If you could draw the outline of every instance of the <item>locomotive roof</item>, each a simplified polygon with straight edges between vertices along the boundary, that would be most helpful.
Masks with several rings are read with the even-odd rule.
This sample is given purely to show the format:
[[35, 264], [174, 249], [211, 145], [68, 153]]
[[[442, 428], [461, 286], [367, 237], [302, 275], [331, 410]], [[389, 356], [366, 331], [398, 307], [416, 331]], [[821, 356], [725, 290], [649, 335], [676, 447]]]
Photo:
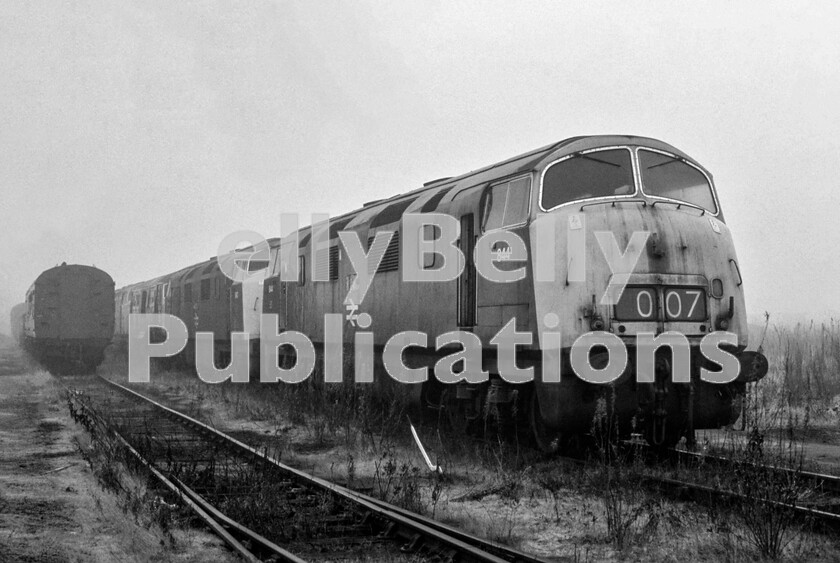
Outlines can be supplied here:
[[75, 275], [86, 272], [102, 279], [114, 282], [108, 273], [93, 266], [64, 263], [60, 265], [43, 271], [35, 280], [29, 289], [31, 292], [38, 284], [49, 283], [53, 283], [58, 276]]
[[[643, 146], [665, 150], [683, 158], [702, 168], [702, 166], [677, 148], [656, 139], [646, 137], [625, 135], [594, 135], [573, 137], [539, 148], [491, 165], [455, 177], [438, 180], [425, 184], [423, 188], [401, 195], [405, 196], [444, 186], [453, 186], [476, 176], [485, 176], [486, 172], [493, 171], [493, 176], [500, 178], [531, 170], [564, 156], [593, 148], [608, 146], [621, 145]], [[392, 200], [403, 196], [395, 196]], [[383, 200], [384, 203], [391, 200]]]
[[[410, 208], [415, 207], [422, 212], [433, 212], [448, 194], [454, 194], [462, 189], [501, 179], [540, 168], [562, 157], [597, 147], [620, 146], [643, 146], [666, 151], [685, 159], [703, 170], [711, 177], [705, 168], [680, 150], [662, 141], [647, 137], [627, 135], [593, 135], [571, 137], [458, 176], [443, 178], [426, 183], [420, 188], [367, 203], [362, 207], [331, 218], [329, 239], [336, 238], [338, 230], [349, 229], [369, 223], [372, 228], [397, 221]], [[217, 259], [213, 258], [194, 264], [175, 272], [122, 287], [120, 291], [130, 290], [136, 286], [147, 286], [166, 279], [182, 281], [203, 266], [208, 265]], [[311, 225], [298, 229], [299, 248], [305, 247], [311, 240]], [[280, 245], [281, 238], [272, 238], [267, 241], [272, 249]], [[252, 250], [252, 246], [239, 250]]]
[[360, 208], [331, 219], [335, 222], [355, 217], [360, 220], [351, 220], [348, 227], [352, 227], [369, 221], [378, 224], [390, 223], [391, 217], [380, 219], [379, 214], [391, 211], [405, 212], [412, 202], [424, 199], [419, 211], [426, 212], [433, 211], [448, 192], [454, 193], [460, 189], [534, 170], [564, 156], [594, 148], [613, 146], [643, 146], [666, 151], [685, 159], [705, 171], [711, 176], [705, 168], [686, 154], [671, 145], [659, 140], [646, 137], [627, 135], [594, 135], [572, 137], [469, 172], [458, 176], [443, 178], [425, 183], [421, 188], [365, 204]]

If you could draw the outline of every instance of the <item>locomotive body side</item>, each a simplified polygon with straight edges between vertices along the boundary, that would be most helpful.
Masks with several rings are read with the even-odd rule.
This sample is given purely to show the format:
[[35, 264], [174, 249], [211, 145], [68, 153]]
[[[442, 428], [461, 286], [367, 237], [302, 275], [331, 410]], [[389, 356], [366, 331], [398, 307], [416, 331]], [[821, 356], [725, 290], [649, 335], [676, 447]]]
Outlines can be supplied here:
[[[115, 294], [116, 324], [115, 341], [120, 348], [125, 348], [127, 341], [130, 314], [171, 314], [180, 319], [187, 328], [188, 341], [182, 353], [178, 354], [177, 359], [186, 366], [194, 366], [195, 356], [195, 336], [197, 332], [213, 332], [213, 355], [217, 364], [225, 365], [230, 359], [231, 334], [230, 281], [221, 271], [216, 258], [208, 260], [156, 278], [121, 288]], [[151, 342], [159, 342], [166, 338], [165, 332], [153, 326], [151, 330]]]
[[[340, 242], [337, 229], [331, 228], [327, 247], [320, 251], [328, 253], [329, 281], [312, 282], [311, 275], [312, 238], [307, 227], [298, 233], [299, 247], [294, 255], [302, 272], [298, 281], [281, 281], [275, 270], [265, 283], [264, 304], [273, 303], [264, 311], [278, 314], [283, 320], [283, 328], [303, 332], [317, 345], [323, 344], [324, 335], [323, 319], [326, 314], [368, 313], [374, 321], [369, 328], [374, 334], [375, 345], [380, 349], [392, 335], [404, 330], [424, 331], [432, 341], [427, 351], [435, 356], [434, 336], [460, 328], [468, 329], [487, 342], [511, 318], [516, 317], [519, 330], [529, 329], [533, 307], [533, 290], [527, 279], [505, 284], [490, 282], [475, 273], [471, 250], [481, 231], [481, 207], [489, 187], [508, 180], [529, 175], [535, 161], [555, 144], [459, 178], [435, 183], [423, 189], [396, 197], [332, 219], [333, 225], [344, 225], [340, 230], [355, 233], [367, 253], [377, 234], [387, 230], [393, 234], [362, 303], [349, 310], [344, 298], [355, 279], [355, 271]], [[407, 213], [436, 213], [448, 215], [463, 223], [461, 230], [470, 229], [473, 237], [465, 237], [466, 253], [469, 257], [462, 276], [448, 283], [402, 281], [404, 255], [401, 241], [404, 237], [402, 218]], [[357, 325], [347, 322], [344, 327], [343, 339], [348, 345], [354, 341]], [[522, 222], [510, 230], [520, 235], [530, 250], [525, 214]], [[428, 270], [439, 268], [442, 260], [438, 257], [421, 266]], [[282, 301], [269, 299], [269, 292], [283, 297]]]

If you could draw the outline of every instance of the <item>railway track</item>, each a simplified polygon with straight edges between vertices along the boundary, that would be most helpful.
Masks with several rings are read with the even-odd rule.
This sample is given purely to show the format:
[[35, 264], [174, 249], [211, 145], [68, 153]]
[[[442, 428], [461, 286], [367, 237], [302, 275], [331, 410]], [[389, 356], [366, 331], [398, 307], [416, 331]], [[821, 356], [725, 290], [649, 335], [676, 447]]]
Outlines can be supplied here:
[[[771, 467], [770, 469], [780, 475], [784, 475], [791, 479], [796, 479], [808, 484], [810, 489], [823, 494], [840, 497], [840, 477], [833, 475], [783, 467]], [[730, 470], [738, 466], [744, 467], [750, 464], [745, 461], [736, 461], [721, 455], [694, 452], [683, 450], [672, 450], [668, 453], [679, 463], [690, 465], [708, 465]]]
[[[678, 477], [650, 474], [643, 477], [644, 484], [650, 488], [676, 498], [687, 498], [706, 503], [728, 503], [761, 502], [773, 509], [793, 511], [801, 521], [814, 523], [817, 528], [832, 533], [840, 533], [840, 477], [823, 473], [818, 473], [776, 465], [769, 465], [743, 459], [735, 459], [720, 455], [692, 452], [684, 450], [670, 449], [665, 452], [665, 457], [672, 467], [691, 468], [695, 469], [705, 467], [712, 470], [711, 476], [739, 474], [754, 482], [755, 495], [749, 495], [715, 484], [703, 483]], [[795, 502], [787, 503], [775, 500], [766, 481], [771, 480], [789, 493], [798, 493]], [[635, 448], [641, 448], [645, 454], [662, 459], [661, 452], [653, 453], [652, 449], [645, 445], [633, 444]], [[756, 497], [767, 493], [766, 499]], [[762, 485], [759, 480], [766, 480]]]
[[[540, 561], [534, 557], [468, 534], [371, 497], [287, 467], [273, 457], [125, 387], [101, 378], [85, 377], [70, 396], [77, 412], [89, 417], [101, 428], [115, 433], [136, 456], [247, 561], [268, 560], [280, 561], [369, 559], [419, 561], [432, 560], [465, 561]], [[840, 532], [840, 476], [752, 464], [762, 469], [805, 484], [806, 495], [791, 505], [769, 500], [765, 503], [780, 510], [793, 510], [798, 517], [832, 533]], [[742, 494], [711, 484], [650, 473], [642, 478], [645, 486], [672, 497], [707, 503], [756, 502]], [[671, 450], [668, 459], [683, 467], [714, 467], [717, 472], [733, 471], [748, 464], [722, 456]], [[582, 464], [580, 458], [561, 458], [566, 461]]]
[[[618, 457], [627, 461], [639, 452], [645, 458], [647, 463], [670, 464], [662, 468], [712, 468], [720, 475], [739, 470], [753, 470], [767, 475], [772, 473], [777, 481], [786, 480], [790, 483], [794, 483], [801, 494], [793, 505], [771, 500], [761, 501], [738, 492], [724, 488], [720, 485], [669, 476], [663, 473], [647, 472], [640, 476], [641, 482], [646, 488], [678, 500], [691, 500], [702, 504], [717, 503], [722, 504], [726, 503], [761, 502], [779, 510], [792, 510], [800, 521], [814, 523], [816, 529], [835, 534], [840, 533], [840, 476], [773, 465], [765, 465], [734, 459], [719, 455], [674, 449], [663, 451], [657, 450], [644, 443], [627, 441], [621, 442]], [[560, 455], [553, 457], [555, 461], [583, 469], [592, 460], [590, 448], [573, 455]]]
[[67, 395], [73, 416], [93, 432], [106, 432], [114, 436], [135, 459], [145, 466], [239, 554], [247, 561], [293, 561], [321, 560], [340, 561], [375, 560], [399, 561], [536, 562], [541, 560], [497, 543], [488, 541], [284, 465], [265, 451], [260, 451], [201, 422], [176, 411], [123, 386], [99, 377], [88, 376], [74, 379]]

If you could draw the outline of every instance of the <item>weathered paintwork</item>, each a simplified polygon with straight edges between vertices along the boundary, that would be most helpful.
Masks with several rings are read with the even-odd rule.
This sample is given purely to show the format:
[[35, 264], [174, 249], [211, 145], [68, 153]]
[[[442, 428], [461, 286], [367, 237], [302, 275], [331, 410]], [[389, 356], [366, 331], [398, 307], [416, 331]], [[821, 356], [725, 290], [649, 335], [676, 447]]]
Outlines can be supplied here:
[[[525, 239], [531, 261], [525, 279], [511, 283], [498, 283], [476, 276], [476, 322], [468, 326], [484, 340], [491, 337], [515, 315], [519, 329], [541, 334], [544, 324], [535, 322], [550, 312], [557, 313], [565, 343], [592, 329], [582, 315], [596, 293], [600, 299], [612, 275], [592, 234], [596, 231], [614, 231], [620, 247], [625, 248], [633, 231], [646, 231], [658, 234], [661, 259], [644, 252], [634, 272], [648, 274], [701, 275], [709, 281], [717, 276], [725, 283], [725, 298], [710, 300], [711, 318], [727, 307], [729, 295], [735, 297], [735, 312], [729, 330], [737, 333], [744, 345], [747, 338], [743, 290], [736, 272], [737, 259], [729, 230], [720, 214], [703, 213], [692, 207], [677, 209], [675, 205], [648, 205], [656, 200], [640, 194], [633, 198], [649, 204], [627, 203], [583, 207], [580, 200], [545, 214], [539, 208], [537, 196], [541, 172], [550, 164], [563, 156], [599, 146], [640, 145], [666, 150], [687, 159], [685, 154], [657, 140], [632, 137], [599, 137], [565, 141], [558, 150], [543, 149], [478, 172], [438, 184], [420, 192], [394, 198], [334, 219], [334, 223], [352, 217], [344, 230], [356, 232], [363, 242], [382, 230], [400, 231], [399, 219], [372, 229], [368, 226], [378, 213], [396, 202], [413, 198], [405, 213], [436, 212], [458, 217], [473, 215], [476, 226], [480, 224], [480, 202], [486, 188], [493, 183], [524, 174], [532, 178], [532, 206], [528, 226], [510, 229]], [[457, 283], [426, 283], [402, 282], [399, 270], [377, 274], [359, 311], [371, 314], [376, 343], [383, 344], [392, 334], [409, 328], [437, 335], [458, 327], [456, 301]], [[269, 290], [285, 297], [283, 307], [276, 298], [266, 311], [288, 316], [285, 328], [303, 331], [318, 343], [323, 339], [323, 314], [347, 312], [343, 302], [353, 269], [343, 252], [339, 253], [338, 277], [329, 283], [309, 281], [310, 240], [300, 246], [298, 254], [308, 266], [304, 284], [271, 278], [264, 288], [266, 301]], [[570, 214], [584, 217], [587, 240], [587, 282], [567, 285], [567, 227]], [[555, 252], [554, 282], [534, 282], [532, 249], [538, 223], [553, 221]], [[692, 334], [703, 324], [710, 330], [710, 323], [695, 323], [691, 327], [665, 323], [657, 328]], [[441, 192], [445, 193], [433, 209], [424, 209], [424, 205]], [[603, 318], [610, 319], [610, 307], [598, 306]], [[330, 238], [330, 247], [339, 246], [338, 237]], [[654, 324], [630, 328], [637, 330], [658, 327]], [[352, 330], [346, 331], [345, 341], [352, 342]], [[306, 231], [302, 230], [298, 239], [307, 240]], [[535, 340], [533, 348], [539, 349], [539, 340]], [[484, 233], [476, 228], [475, 237]]]
[[[674, 331], [686, 335], [693, 348], [692, 378], [696, 380], [702, 361], [696, 357], [699, 339], [718, 328], [718, 319], [727, 317], [728, 331], [738, 335], [737, 352], [747, 345], [745, 298], [733, 241], [716, 196], [714, 209], [709, 210], [644, 193], [636, 152], [639, 147], [649, 148], [692, 164], [712, 182], [711, 174], [682, 151], [655, 139], [621, 136], [572, 138], [457, 178], [436, 182], [420, 190], [382, 201], [332, 220], [366, 241], [382, 230], [401, 231], [400, 216], [390, 214], [386, 223], [378, 219], [399, 205], [404, 213], [444, 213], [472, 224], [474, 238], [481, 236], [483, 202], [492, 186], [513, 179], [527, 179], [530, 184], [530, 211], [525, 225], [509, 229], [524, 238], [529, 258], [525, 279], [512, 283], [497, 283], [472, 274], [474, 311], [466, 322], [458, 312], [465, 292], [463, 279], [445, 283], [402, 282], [401, 269], [376, 274], [364, 301], [354, 313], [369, 313], [376, 345], [381, 346], [394, 334], [407, 329], [427, 332], [431, 343], [436, 335], [459, 328], [477, 334], [485, 345], [484, 369], [497, 374], [495, 352], [488, 341], [513, 317], [518, 330], [535, 334], [530, 353], [521, 354], [520, 365], [537, 367], [535, 390], [543, 423], [549, 430], [579, 432], [589, 429], [601, 389], [582, 382], [566, 370], [563, 385], [543, 384], [539, 352], [547, 320], [553, 316], [551, 330], [561, 332], [564, 359], [576, 338], [597, 328], [592, 319], [602, 319], [603, 329], [620, 336], [632, 351], [637, 333]], [[619, 249], [626, 250], [634, 231], [650, 233], [628, 284], [655, 287], [702, 287], [708, 307], [704, 318], [682, 321], [623, 322], [615, 318], [614, 306], [599, 303], [614, 275], [595, 239], [596, 231], [613, 232]], [[625, 197], [583, 198], [543, 212], [539, 200], [544, 172], [553, 164], [569, 156], [601, 147], [624, 147], [632, 153], [636, 190]], [[279, 314], [282, 328], [301, 331], [317, 343], [323, 342], [324, 314], [347, 314], [344, 299], [355, 271], [341, 249], [335, 279], [329, 282], [309, 282], [309, 268], [301, 283], [269, 278], [264, 287], [265, 312]], [[741, 384], [722, 386], [698, 382], [690, 389], [673, 391], [665, 405], [679, 428], [721, 426], [737, 416]], [[631, 381], [612, 386], [618, 395], [616, 412], [626, 423], [651, 408], [653, 391]], [[569, 238], [580, 237], [585, 253], [584, 280], [570, 283]], [[553, 281], [535, 281], [536, 253], [551, 252]], [[298, 259], [309, 267], [312, 242], [305, 229], [299, 233]], [[436, 355], [431, 349], [411, 351], [421, 363], [432, 364]], [[348, 321], [344, 326], [344, 341], [351, 344], [357, 327]], [[538, 239], [538, 231], [547, 228], [553, 248]], [[713, 296], [710, 285], [715, 278], [722, 283], [722, 293]], [[338, 237], [332, 236], [329, 247], [339, 246]], [[688, 401], [693, 401], [691, 416], [686, 415]], [[571, 220], [581, 228], [571, 231]], [[278, 264], [272, 264], [272, 272], [279, 272]]]

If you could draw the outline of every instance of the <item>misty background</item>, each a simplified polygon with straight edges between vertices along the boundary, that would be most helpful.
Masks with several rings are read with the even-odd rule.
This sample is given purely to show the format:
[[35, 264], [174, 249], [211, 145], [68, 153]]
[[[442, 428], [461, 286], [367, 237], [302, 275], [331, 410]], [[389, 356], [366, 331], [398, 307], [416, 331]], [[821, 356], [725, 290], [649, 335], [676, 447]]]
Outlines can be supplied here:
[[8, 332], [8, 313], [41, 271], [63, 262], [93, 264], [111, 274], [118, 287], [164, 274], [215, 255], [221, 239], [235, 230], [252, 229], [268, 237], [280, 235], [279, 214], [298, 212], [304, 225], [312, 213], [340, 214], [373, 200], [418, 188], [424, 181], [462, 173], [571, 136], [610, 133], [652, 136], [684, 150], [712, 171], [727, 222], [733, 230], [753, 321], [770, 311], [772, 320], [823, 319], [839, 315], [840, 199], [840, 65], [840, 3], [778, 3], [422, 2], [405, 5], [395, 2], [36, 2], [3, 0], [0, 13], [0, 332]]

